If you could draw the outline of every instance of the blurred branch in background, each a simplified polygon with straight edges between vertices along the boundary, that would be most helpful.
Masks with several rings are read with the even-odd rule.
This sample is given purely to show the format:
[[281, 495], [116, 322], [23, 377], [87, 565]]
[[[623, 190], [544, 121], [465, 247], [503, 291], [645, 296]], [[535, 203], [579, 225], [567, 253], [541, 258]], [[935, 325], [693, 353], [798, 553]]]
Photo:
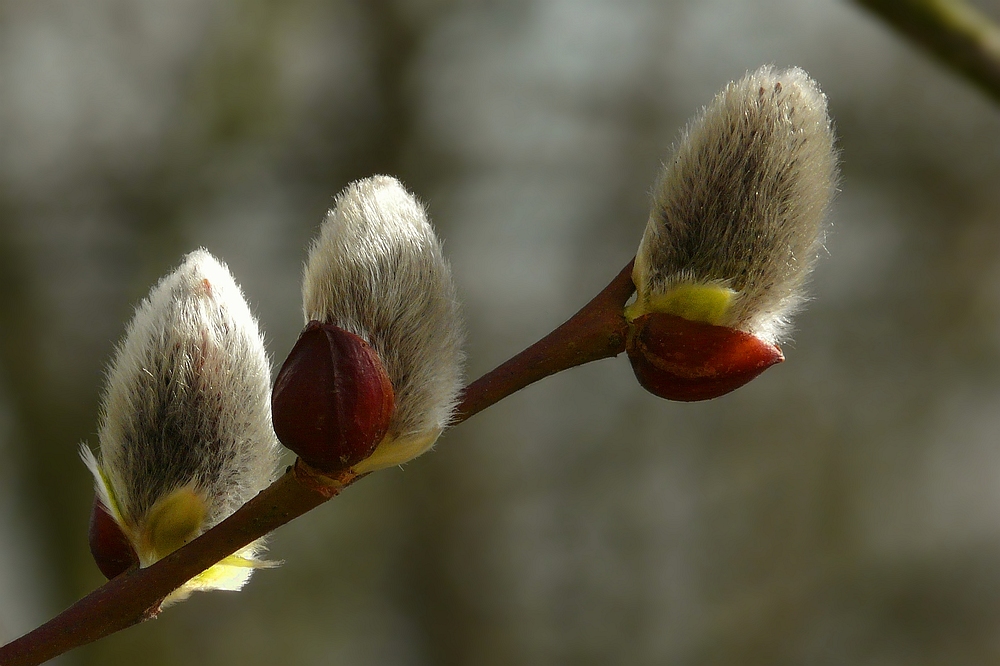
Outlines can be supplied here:
[[979, 87], [996, 101], [1000, 101], [1000, 29], [986, 16], [962, 0], [855, 0], [878, 15], [904, 35], [921, 45]]

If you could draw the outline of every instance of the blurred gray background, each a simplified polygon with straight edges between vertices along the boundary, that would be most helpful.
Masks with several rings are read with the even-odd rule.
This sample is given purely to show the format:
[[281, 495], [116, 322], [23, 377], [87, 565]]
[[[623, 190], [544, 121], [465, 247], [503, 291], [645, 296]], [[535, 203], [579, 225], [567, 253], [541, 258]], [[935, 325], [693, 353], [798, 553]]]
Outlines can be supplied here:
[[852, 4], [830, 0], [652, 0], [391, 1], [20, 0], [0, 2], [0, 639], [21, 635], [103, 582], [85, 542], [93, 487], [75, 447], [95, 437], [102, 372], [136, 302], [186, 252], [203, 245], [228, 263], [258, 314], [278, 363], [301, 328], [298, 282], [307, 244], [335, 194], [350, 180], [375, 173], [396, 174], [427, 203], [453, 264], [469, 327], [469, 376], [478, 376], [567, 319], [632, 257], [646, 219], [649, 185], [683, 123], [725, 83], [764, 63], [803, 66], [826, 90], [841, 139], [843, 176], [823, 257], [785, 362], [734, 394], [703, 404], [670, 404], [641, 391], [624, 357], [579, 368], [532, 386], [442, 437], [433, 454], [364, 480], [336, 500], [274, 534], [271, 551], [285, 566], [257, 574], [242, 594], [201, 594], [151, 621], [69, 654], [60, 664], [629, 665], [664, 664], [968, 665], [1000, 662], [1000, 118], [988, 100]]

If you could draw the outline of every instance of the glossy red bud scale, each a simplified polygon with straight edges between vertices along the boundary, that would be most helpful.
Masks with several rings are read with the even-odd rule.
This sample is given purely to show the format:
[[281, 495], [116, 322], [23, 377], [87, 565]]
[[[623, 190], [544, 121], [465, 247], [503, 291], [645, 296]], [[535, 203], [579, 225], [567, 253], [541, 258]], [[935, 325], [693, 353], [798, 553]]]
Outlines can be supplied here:
[[626, 349], [636, 376], [642, 386], [657, 396], [676, 401], [696, 401], [714, 398], [732, 391], [752, 380], [769, 367], [784, 360], [780, 348], [747, 333], [730, 328], [692, 321], [674, 315], [649, 313], [632, 321], [627, 340]]
[[91, 552], [100, 571], [110, 580], [130, 569], [139, 565], [139, 559], [131, 544], [121, 528], [96, 496], [92, 508], [89, 530], [89, 543]]
[[331, 324], [311, 321], [303, 331], [278, 374], [272, 396], [273, 427], [282, 444], [296, 453], [305, 463], [322, 472], [330, 474], [345, 470], [369, 457], [386, 434], [394, 406], [394, 395], [392, 385], [377, 353], [362, 338]]

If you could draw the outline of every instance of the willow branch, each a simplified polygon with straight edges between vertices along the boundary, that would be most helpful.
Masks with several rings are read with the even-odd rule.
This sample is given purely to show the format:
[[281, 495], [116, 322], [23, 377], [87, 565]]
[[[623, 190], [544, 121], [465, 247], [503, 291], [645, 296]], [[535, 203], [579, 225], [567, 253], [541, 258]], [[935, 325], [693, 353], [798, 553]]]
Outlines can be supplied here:
[[[0, 648], [0, 666], [32, 666], [155, 616], [163, 599], [185, 582], [246, 545], [329, 500], [360, 477], [346, 472], [335, 478], [324, 477], [300, 462], [224, 521], [175, 552], [146, 568], [131, 570], [100, 587], [45, 624]], [[456, 425], [525, 386], [549, 375], [594, 360], [614, 356], [624, 350], [626, 326], [622, 310], [633, 291], [630, 262], [604, 290], [557, 330], [465, 388], [455, 421]]]
[[1000, 28], [986, 16], [963, 0], [855, 0], [872, 11], [908, 38], [924, 47], [1000, 103]]
[[464, 392], [456, 414], [455, 422], [461, 422], [511, 394], [545, 377], [588, 362], [615, 356], [624, 351], [628, 324], [623, 315], [623, 308], [635, 290], [631, 277], [633, 262], [629, 262], [611, 283], [571, 318], [544, 338], [469, 385]]
[[348, 474], [337, 480], [319, 478], [303, 465], [298, 464], [228, 518], [187, 545], [149, 567], [130, 571], [108, 582], [45, 624], [0, 649], [0, 663], [4, 666], [25, 666], [39, 664], [58, 655], [155, 616], [164, 597], [190, 579], [240, 548], [332, 498], [355, 479]]

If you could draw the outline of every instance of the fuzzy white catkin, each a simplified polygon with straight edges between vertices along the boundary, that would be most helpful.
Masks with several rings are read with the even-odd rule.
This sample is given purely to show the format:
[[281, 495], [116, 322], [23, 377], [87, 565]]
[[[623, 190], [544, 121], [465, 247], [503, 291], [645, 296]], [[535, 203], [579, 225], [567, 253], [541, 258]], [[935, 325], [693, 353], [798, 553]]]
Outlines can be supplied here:
[[338, 197], [311, 248], [303, 279], [304, 318], [333, 324], [363, 338], [377, 351], [395, 390], [395, 406], [387, 434], [371, 457], [354, 468], [359, 472], [402, 463], [428, 450], [449, 422], [461, 387], [464, 331], [450, 269], [422, 205], [393, 177], [375, 176], [352, 183]]
[[[151, 508], [177, 489], [189, 488], [204, 502], [205, 514], [199, 533], [223, 520], [273, 480], [279, 448], [270, 421], [270, 364], [258, 326], [239, 288], [227, 268], [204, 249], [190, 253], [176, 270], [160, 280], [137, 309], [108, 373], [99, 429], [100, 457], [96, 461], [86, 448], [83, 456], [96, 475], [98, 493], [136, 549], [143, 567], [167, 554], [144, 552], [141, 542]], [[204, 577], [199, 589], [237, 589], [249, 576], [258, 547], [254, 545], [238, 554], [244, 560], [232, 576]]]
[[817, 85], [800, 67], [779, 70], [767, 65], [726, 86], [703, 112], [689, 123], [655, 187], [650, 217], [638, 252], [633, 276], [640, 294], [662, 294], [681, 284], [706, 284], [724, 286], [736, 292], [721, 324], [751, 333], [768, 342], [777, 341], [787, 329], [789, 318], [804, 300], [803, 288], [822, 242], [823, 220], [837, 180], [837, 160], [826, 98]]

